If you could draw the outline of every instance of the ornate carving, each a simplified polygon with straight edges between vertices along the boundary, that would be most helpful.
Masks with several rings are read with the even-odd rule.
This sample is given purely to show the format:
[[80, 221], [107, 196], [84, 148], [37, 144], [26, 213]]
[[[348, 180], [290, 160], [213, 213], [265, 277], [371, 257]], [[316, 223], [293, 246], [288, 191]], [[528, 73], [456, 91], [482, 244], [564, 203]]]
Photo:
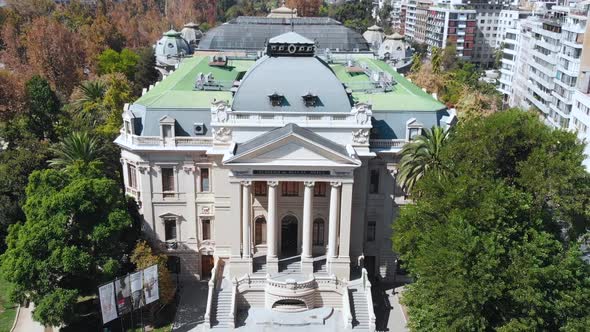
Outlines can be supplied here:
[[342, 182], [337, 181], [334, 181], [330, 182], [330, 185], [333, 187], [340, 187], [342, 184]]
[[245, 180], [244, 181], [240, 181], [240, 184], [243, 186], [247, 187], [251, 186], [252, 182], [253, 181]]
[[368, 143], [369, 137], [369, 130], [367, 129], [359, 129], [357, 130], [352, 132], [353, 138], [353, 142], [359, 144], [364, 144]]
[[203, 215], [213, 215], [212, 211], [212, 207], [209, 205], [204, 205], [206, 206], [201, 206], [201, 210], [200, 214]]
[[230, 128], [224, 127], [219, 127], [221, 128], [214, 129], [212, 130], [214, 139], [217, 141], [226, 142], [231, 141], [232, 137], [232, 131]]
[[228, 103], [227, 101], [219, 100], [220, 101], [214, 100], [212, 104], [211, 110], [214, 115], [217, 122], [223, 123], [227, 121], [228, 117], [228, 112], [232, 110], [228, 107]]
[[137, 168], [141, 174], [146, 174], [144, 173], [149, 172], [150, 168], [150, 166], [148, 165], [139, 165]]
[[183, 171], [188, 174], [190, 174], [190, 173], [195, 171], [195, 166], [193, 165], [183, 165]]
[[313, 188], [315, 184], [315, 182], [313, 181], [304, 181], [304, 186], [308, 187], [312, 187]]
[[357, 124], [362, 125], [366, 124], [370, 121], [372, 114], [372, 106], [368, 104], [364, 103], [357, 103], [353, 108], [350, 113], [356, 116], [355, 117]]
[[267, 183], [269, 187], [273, 187], [273, 188], [278, 186], [279, 182], [280, 181], [267, 181]]

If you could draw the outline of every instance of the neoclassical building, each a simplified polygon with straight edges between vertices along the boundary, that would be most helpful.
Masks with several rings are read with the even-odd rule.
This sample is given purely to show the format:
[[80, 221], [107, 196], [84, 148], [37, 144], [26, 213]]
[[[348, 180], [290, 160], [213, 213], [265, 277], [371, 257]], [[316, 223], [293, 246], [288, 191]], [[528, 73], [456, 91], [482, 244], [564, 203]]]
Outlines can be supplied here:
[[[391, 245], [391, 226], [405, 197], [395, 181], [399, 150], [425, 127], [451, 125], [454, 119], [442, 104], [404, 78], [388, 65], [367, 55], [352, 57], [316, 56], [316, 44], [292, 31], [270, 39], [262, 56], [198, 55], [184, 59], [174, 72], [146, 92], [123, 112], [124, 126], [116, 142], [121, 147], [126, 191], [139, 202], [144, 221], [144, 230], [166, 253], [179, 259], [181, 278], [211, 279], [205, 324], [227, 328], [234, 326], [240, 310], [267, 310], [275, 313], [314, 310], [308, 324], [323, 324], [320, 317], [339, 317], [340, 328], [375, 329], [368, 277], [395, 279], [396, 258]], [[278, 316], [260, 314], [258, 324], [280, 324]]]

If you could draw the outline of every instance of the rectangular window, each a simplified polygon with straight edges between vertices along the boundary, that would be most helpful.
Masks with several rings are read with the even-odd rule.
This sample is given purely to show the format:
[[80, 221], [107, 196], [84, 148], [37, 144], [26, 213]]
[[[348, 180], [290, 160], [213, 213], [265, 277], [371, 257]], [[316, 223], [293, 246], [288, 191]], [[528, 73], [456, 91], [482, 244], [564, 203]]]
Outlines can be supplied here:
[[164, 138], [168, 138], [172, 137], [172, 126], [170, 125], [163, 125], [162, 128], [162, 133]]
[[164, 220], [165, 226], [165, 240], [167, 241], [171, 241], [176, 240], [176, 219], [172, 218], [168, 218]]
[[377, 169], [372, 169], [370, 172], [370, 192], [371, 194], [375, 194], [379, 192], [379, 170]]
[[313, 245], [318, 246], [323, 246], [324, 244], [324, 221], [321, 219], [315, 219], [313, 223], [313, 233], [312, 237], [313, 241]]
[[209, 168], [201, 168], [200, 171], [201, 191], [204, 192], [209, 192], [210, 190], [210, 183]]
[[257, 196], [266, 196], [267, 194], [267, 183], [263, 181], [258, 181], [254, 182], [254, 195]]
[[327, 187], [325, 182], [316, 182], [314, 186], [314, 196], [317, 197], [325, 197], [326, 195], [326, 187]]
[[204, 219], [201, 221], [202, 225], [202, 239], [205, 240], [210, 240], [211, 238], [211, 223], [209, 219]]
[[128, 185], [130, 188], [137, 189], [137, 184], [136, 167], [133, 165], [128, 164]]
[[174, 169], [172, 168], [163, 168], [161, 169], [162, 179], [162, 188], [164, 195], [164, 197], [174, 197], [175, 188], [174, 177]]
[[368, 222], [367, 231], [367, 241], [370, 242], [375, 241], [376, 231], [376, 222], [374, 221], [370, 221]]
[[282, 182], [282, 196], [299, 196], [299, 183], [297, 182]]

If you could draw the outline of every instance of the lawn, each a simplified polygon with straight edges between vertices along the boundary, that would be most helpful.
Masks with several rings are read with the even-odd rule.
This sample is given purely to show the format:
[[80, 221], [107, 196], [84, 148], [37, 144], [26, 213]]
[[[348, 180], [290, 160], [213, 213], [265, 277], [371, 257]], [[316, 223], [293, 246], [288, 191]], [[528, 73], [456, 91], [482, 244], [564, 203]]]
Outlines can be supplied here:
[[17, 306], [9, 301], [8, 296], [8, 292], [10, 285], [9, 283], [1, 279], [0, 280], [0, 332], [9, 332], [13, 324], [15, 318]]

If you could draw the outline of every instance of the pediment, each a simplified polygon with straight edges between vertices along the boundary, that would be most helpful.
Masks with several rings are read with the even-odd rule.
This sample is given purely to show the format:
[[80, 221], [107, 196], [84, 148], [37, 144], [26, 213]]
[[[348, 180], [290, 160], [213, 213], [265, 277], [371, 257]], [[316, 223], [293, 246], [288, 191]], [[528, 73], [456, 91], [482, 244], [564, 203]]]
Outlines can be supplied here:
[[223, 164], [230, 165], [257, 165], [280, 166], [316, 166], [333, 167], [342, 166], [355, 167], [361, 164], [354, 154], [354, 150], [350, 147], [339, 146], [338, 150], [331, 148], [339, 145], [334, 143], [327, 146], [306, 137], [301, 136], [295, 133], [294, 133], [243, 151], [238, 150], [238, 154], [227, 157]]

